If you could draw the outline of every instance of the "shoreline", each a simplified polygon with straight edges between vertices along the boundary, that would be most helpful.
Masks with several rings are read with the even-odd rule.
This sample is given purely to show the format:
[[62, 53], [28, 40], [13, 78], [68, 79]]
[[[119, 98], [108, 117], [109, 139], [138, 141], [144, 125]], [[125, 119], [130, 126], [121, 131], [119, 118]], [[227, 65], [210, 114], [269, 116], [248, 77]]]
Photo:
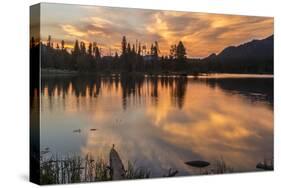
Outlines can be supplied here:
[[133, 76], [140, 76], [151, 77], [149, 76], [156, 77], [160, 77], [173, 76], [171, 77], [185, 76], [189, 78], [274, 78], [274, 74], [264, 73], [235, 73], [223, 72], [219, 73], [215, 72], [211, 73], [192, 73], [170, 72], [157, 72], [153, 73], [141, 72], [119, 72], [115, 71], [111, 72], [82, 72], [70, 70], [54, 69], [41, 69], [41, 76], [43, 77], [56, 76], [120, 76], [124, 75]]

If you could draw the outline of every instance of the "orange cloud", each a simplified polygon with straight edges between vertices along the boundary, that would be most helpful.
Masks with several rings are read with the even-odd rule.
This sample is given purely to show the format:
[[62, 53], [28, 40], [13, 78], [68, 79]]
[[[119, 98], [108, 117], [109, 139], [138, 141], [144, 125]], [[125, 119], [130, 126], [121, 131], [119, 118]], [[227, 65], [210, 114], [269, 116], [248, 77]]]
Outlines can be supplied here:
[[77, 29], [77, 28], [71, 25], [67, 24], [68, 25], [61, 25], [61, 26], [63, 30], [64, 31], [68, 34], [76, 37], [82, 37], [86, 35], [86, 33]]
[[205, 57], [213, 53], [218, 53], [228, 46], [233, 45], [237, 45], [255, 39], [261, 39], [273, 34], [273, 18], [266, 17], [244, 16], [216, 14], [187, 12], [137, 9], [86, 6], [70, 5], [44, 4], [42, 14], [41, 26], [42, 36], [46, 38], [49, 34], [57, 38], [71, 40], [95, 41], [106, 47], [105, 52], [114, 45], [121, 42], [122, 36], [126, 35], [129, 42], [138, 40], [143, 44], [149, 45], [155, 41], [158, 41], [160, 48], [161, 55], [169, 55], [170, 45], [178, 43], [181, 39], [186, 47], [188, 57]]

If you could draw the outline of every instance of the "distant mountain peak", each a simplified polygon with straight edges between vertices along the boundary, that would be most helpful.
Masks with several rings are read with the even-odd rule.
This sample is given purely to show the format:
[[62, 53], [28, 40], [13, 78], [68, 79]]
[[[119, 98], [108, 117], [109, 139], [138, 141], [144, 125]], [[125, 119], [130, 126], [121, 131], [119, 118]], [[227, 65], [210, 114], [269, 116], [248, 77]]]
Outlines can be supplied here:
[[249, 57], [266, 56], [272, 56], [273, 52], [273, 35], [263, 39], [257, 40], [259, 39], [255, 39], [249, 42], [244, 43], [237, 46], [231, 46], [227, 47], [218, 54], [218, 56], [222, 57], [237, 58], [242, 58], [247, 56], [249, 59]]
[[274, 35], [271, 35], [263, 39], [255, 39], [249, 42], [244, 43], [236, 46], [229, 46], [223, 49], [218, 55], [212, 54], [202, 60], [205, 61], [215, 63], [220, 63], [226, 65], [231, 65], [228, 67], [232, 67], [232, 69], [245, 69], [246, 72], [253, 69], [252, 73], [253, 72], [258, 72], [266, 69], [267, 72], [273, 72], [273, 53]]

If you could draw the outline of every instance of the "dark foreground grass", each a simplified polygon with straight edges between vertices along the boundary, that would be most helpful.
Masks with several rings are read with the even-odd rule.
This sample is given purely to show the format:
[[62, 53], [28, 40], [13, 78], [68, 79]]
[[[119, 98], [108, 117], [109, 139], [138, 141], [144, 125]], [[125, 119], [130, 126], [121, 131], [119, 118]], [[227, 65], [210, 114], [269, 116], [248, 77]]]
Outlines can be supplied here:
[[[110, 173], [110, 167], [106, 161], [100, 158], [95, 159], [90, 155], [86, 155], [84, 158], [80, 156], [70, 156], [62, 157], [54, 156], [47, 158], [41, 158], [40, 163], [40, 182], [42, 185], [47, 184], [58, 184], [77, 183], [84, 182], [107, 181], [112, 180]], [[127, 166], [126, 173], [123, 179], [141, 179], [150, 177], [150, 173], [149, 169], [145, 168], [136, 168], [134, 164], [129, 161]]]
[[[75, 183], [88, 182], [109, 181], [114, 179], [111, 176], [111, 169], [108, 163], [104, 159], [100, 158], [95, 159], [90, 155], [86, 155], [85, 157], [77, 156], [69, 156], [61, 157], [57, 156], [45, 157], [41, 157], [40, 162], [40, 184], [62, 184]], [[203, 175], [210, 174], [222, 174], [231, 173], [235, 172], [234, 168], [226, 164], [223, 158], [219, 158], [211, 163], [210, 167], [204, 168], [195, 168], [193, 174], [199, 174]], [[128, 161], [127, 166], [123, 179], [143, 179], [152, 177], [149, 168], [140, 167], [136, 167], [135, 163]], [[169, 169], [168, 174], [163, 173], [163, 177], [170, 177], [175, 176], [178, 172], [177, 170]], [[271, 162], [272, 168], [273, 170], [273, 162]]]
[[[43, 156], [40, 161], [40, 182], [42, 185], [47, 184], [66, 184], [70, 183], [91, 182], [106, 181], [113, 180], [111, 176], [109, 164], [104, 160], [100, 158], [95, 159], [90, 155], [86, 155], [84, 158], [80, 156], [65, 156], [67, 157], [52, 156], [48, 158]], [[124, 179], [141, 179], [150, 178], [151, 174], [150, 170], [148, 168], [140, 167], [136, 167], [132, 162], [128, 161], [127, 168], [125, 170], [125, 174]], [[221, 174], [234, 172], [233, 168], [228, 166], [223, 159], [217, 159], [213, 164], [211, 168], [201, 169], [199, 173], [194, 174]], [[168, 174], [163, 174], [163, 177], [171, 177], [176, 175], [179, 172], [176, 170], [169, 169]]]

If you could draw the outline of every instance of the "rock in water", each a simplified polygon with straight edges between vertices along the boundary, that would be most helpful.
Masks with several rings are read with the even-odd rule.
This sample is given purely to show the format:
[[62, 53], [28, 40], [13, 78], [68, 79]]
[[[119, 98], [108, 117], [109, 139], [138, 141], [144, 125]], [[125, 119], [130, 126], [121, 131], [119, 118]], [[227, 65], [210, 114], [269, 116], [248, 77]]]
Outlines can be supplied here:
[[124, 166], [119, 155], [115, 149], [114, 150], [114, 146], [113, 146], [110, 152], [110, 173], [112, 180], [121, 180], [125, 178], [125, 172], [126, 174], [124, 167]]
[[206, 167], [210, 165], [210, 163], [206, 161], [201, 161], [199, 160], [195, 161], [189, 161], [184, 163], [193, 167], [201, 168]]

